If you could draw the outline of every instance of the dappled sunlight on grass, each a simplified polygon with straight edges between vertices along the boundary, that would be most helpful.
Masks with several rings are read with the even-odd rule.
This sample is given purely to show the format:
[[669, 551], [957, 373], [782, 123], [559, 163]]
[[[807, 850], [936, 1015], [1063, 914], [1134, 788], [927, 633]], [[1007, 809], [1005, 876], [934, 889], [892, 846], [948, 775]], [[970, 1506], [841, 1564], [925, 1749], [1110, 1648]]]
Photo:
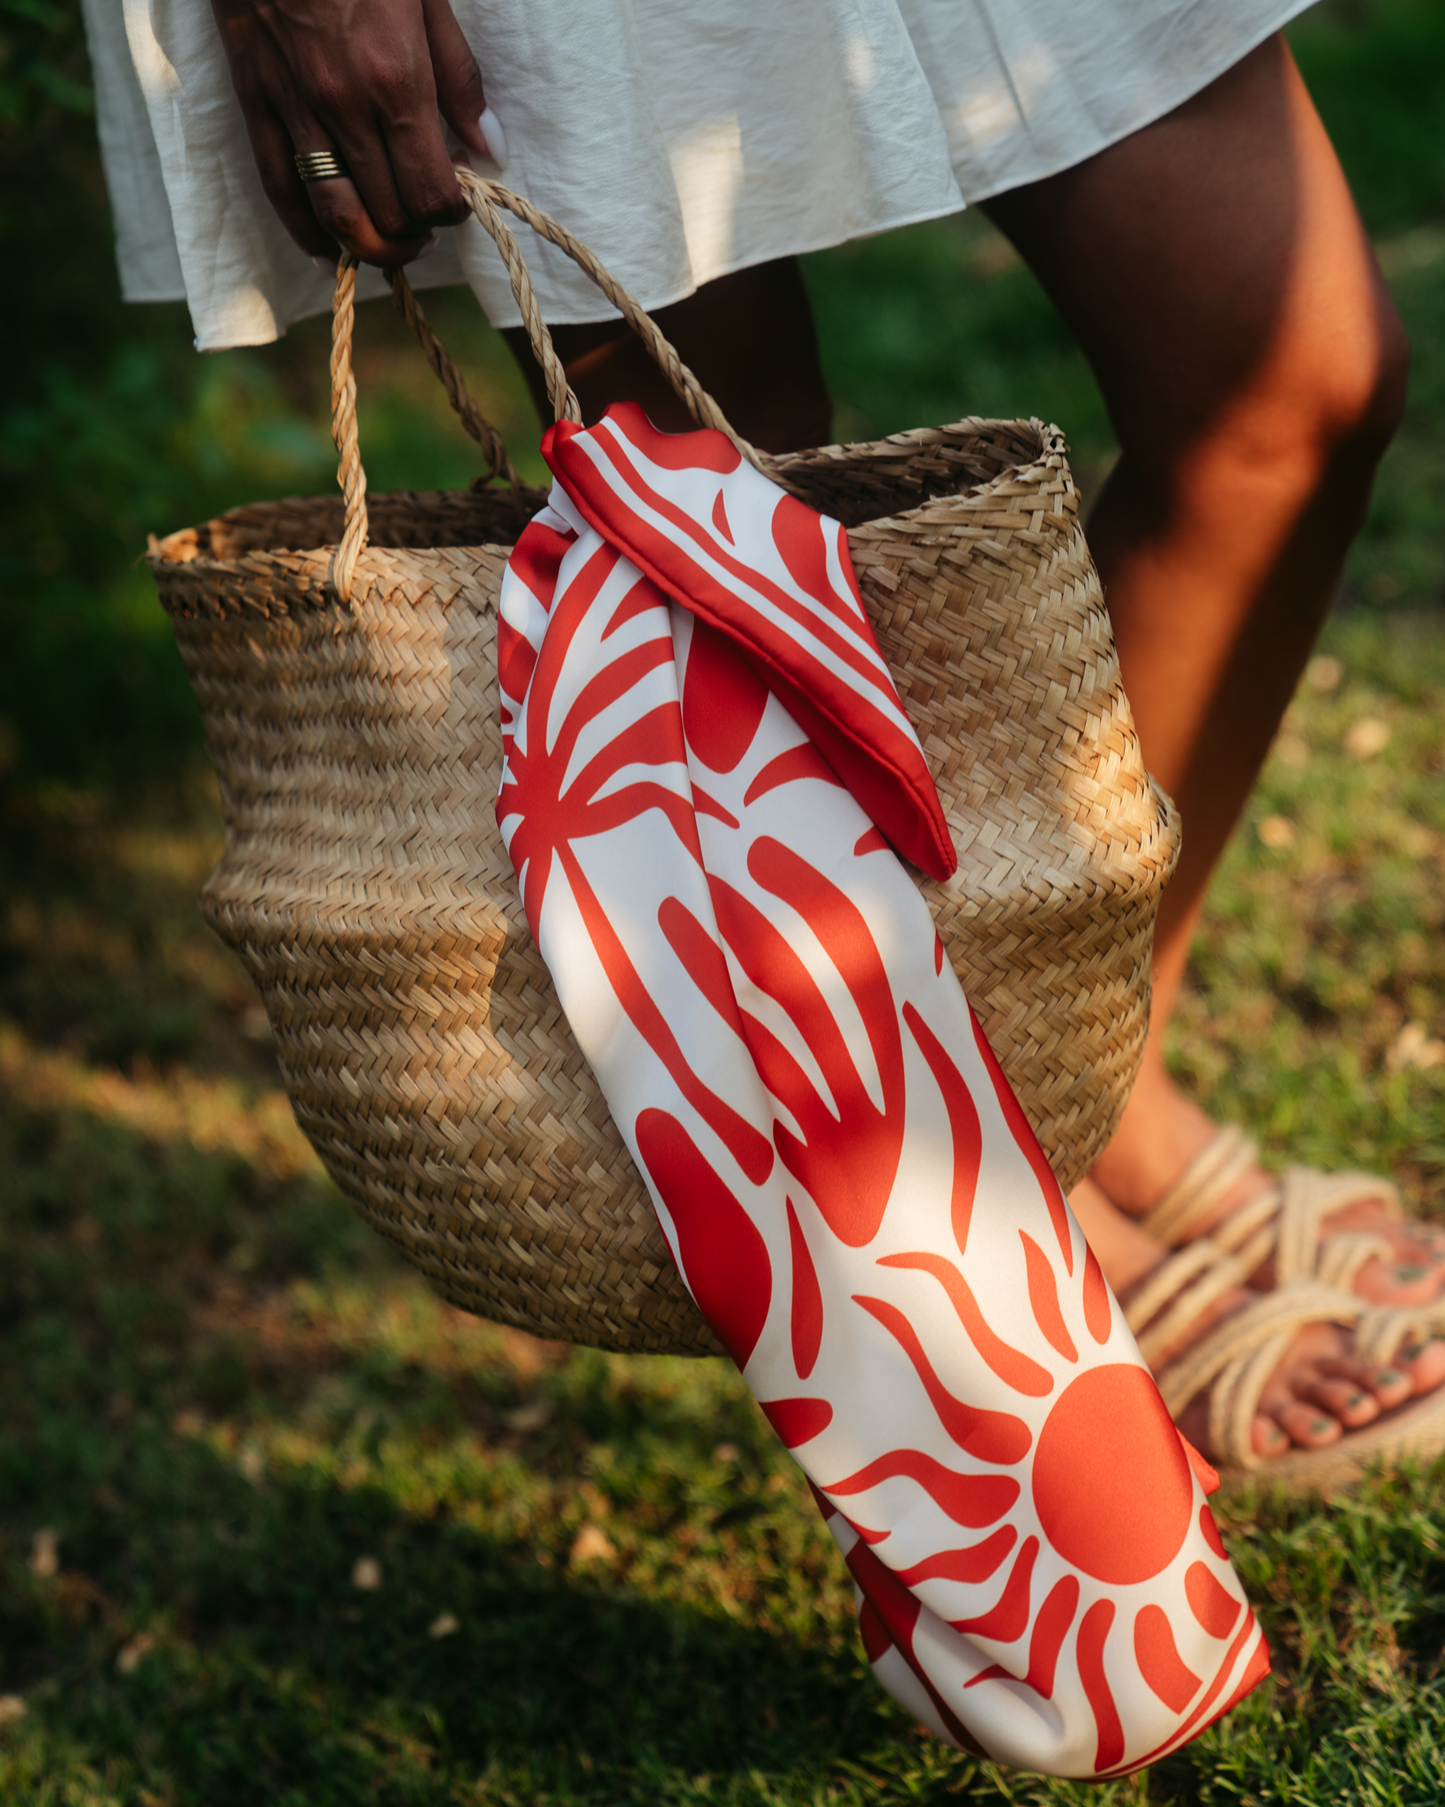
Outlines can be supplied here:
[[201, 1152], [236, 1154], [275, 1180], [320, 1174], [320, 1163], [297, 1127], [285, 1095], [277, 1089], [260, 1093], [241, 1082], [203, 1078], [174, 1067], [162, 1078], [144, 1070], [134, 1076], [88, 1066], [69, 1055], [32, 1047], [15, 1027], [0, 1023], [0, 1081], [16, 1107], [32, 1113], [84, 1112], [89, 1117], [152, 1139], [181, 1140]]
[[[23, 1698], [24, 1715], [0, 1727], [0, 1795], [29, 1802], [596, 1802], [877, 1803], [955, 1797], [985, 1802], [1334, 1802], [1364, 1762], [1389, 1763], [1393, 1801], [1438, 1799], [1445, 1707], [1438, 1668], [1445, 1590], [1436, 1477], [1384, 1477], [1332, 1509], [1245, 1493], [1220, 1514], [1276, 1649], [1276, 1679], [1185, 1754], [1105, 1792], [1007, 1775], [933, 1745], [871, 1684], [857, 1646], [849, 1580], [794, 1468], [728, 1364], [567, 1350], [446, 1307], [338, 1198], [290, 1118], [264, 1035], [239, 1031], [257, 1007], [243, 975], [194, 913], [193, 895], [218, 846], [213, 789], [190, 779], [119, 803], [76, 791], [55, 807], [18, 804], [0, 948], [0, 1166], [10, 1184], [0, 1228], [0, 1692]], [[1435, 621], [1339, 620], [1290, 716], [1201, 933], [1174, 1059], [1199, 1095], [1264, 1136], [1272, 1154], [1382, 1164], [1429, 1211], [1440, 1188], [1445, 907], [1445, 633]], [[94, 1028], [122, 980], [135, 1000], [187, 996], [192, 1023], [179, 1042], [112, 1044]], [[32, 1569], [37, 1533], [55, 1534], [54, 1573]]]

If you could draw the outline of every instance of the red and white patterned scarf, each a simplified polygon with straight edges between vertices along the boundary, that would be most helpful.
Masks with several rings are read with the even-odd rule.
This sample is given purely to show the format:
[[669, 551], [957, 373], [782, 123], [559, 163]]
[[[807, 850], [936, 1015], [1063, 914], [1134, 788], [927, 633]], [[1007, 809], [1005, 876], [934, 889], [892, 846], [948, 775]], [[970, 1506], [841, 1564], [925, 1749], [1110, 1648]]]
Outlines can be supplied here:
[[1073, 1777], [1113, 1776], [1159, 1758], [1199, 1732], [1268, 1672], [1268, 1654], [1204, 1499], [1207, 1468], [1178, 1436], [1111, 1293], [975, 1020], [900, 853], [941, 876], [954, 857], [933, 781], [864, 614], [842, 529], [775, 487], [714, 431], [664, 436], [627, 405], [591, 429], [559, 424], [543, 442], [555, 489], [516, 547], [501, 592], [499, 657], [506, 756], [497, 811], [531, 925], [570, 1023], [644, 1177], [684, 1282], [806, 1475], [857, 1584], [862, 1639], [879, 1681], [943, 1739], [1008, 1764]]

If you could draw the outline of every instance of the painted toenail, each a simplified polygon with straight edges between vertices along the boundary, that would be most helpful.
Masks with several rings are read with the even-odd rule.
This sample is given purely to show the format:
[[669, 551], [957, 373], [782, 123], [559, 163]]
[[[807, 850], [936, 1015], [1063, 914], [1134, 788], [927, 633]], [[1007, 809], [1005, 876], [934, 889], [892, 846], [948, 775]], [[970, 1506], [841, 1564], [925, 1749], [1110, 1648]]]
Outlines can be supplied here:
[[1313, 1434], [1320, 1435], [1327, 1433], [1333, 1426], [1333, 1421], [1327, 1418], [1317, 1418], [1312, 1424], [1311, 1429]]
[[1396, 1385], [1405, 1378], [1404, 1374], [1399, 1370], [1392, 1368], [1378, 1370], [1375, 1377], [1375, 1385], [1382, 1387], [1390, 1387]]
[[1357, 1391], [1349, 1396], [1346, 1403], [1349, 1409], [1353, 1409], [1359, 1406], [1365, 1402], [1365, 1396], [1363, 1392]]
[[1423, 1265], [1404, 1265], [1396, 1267], [1396, 1279], [1402, 1283], [1412, 1283], [1425, 1277], [1427, 1270]]

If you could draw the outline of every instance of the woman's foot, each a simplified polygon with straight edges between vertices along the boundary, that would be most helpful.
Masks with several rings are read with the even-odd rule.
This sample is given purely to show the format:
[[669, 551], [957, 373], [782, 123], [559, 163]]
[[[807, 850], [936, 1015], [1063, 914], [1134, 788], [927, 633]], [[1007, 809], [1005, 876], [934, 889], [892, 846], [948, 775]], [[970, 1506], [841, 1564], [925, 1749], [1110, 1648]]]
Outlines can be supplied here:
[[[1088, 1179], [1126, 1218], [1143, 1219], [1169, 1192], [1189, 1166], [1219, 1134], [1217, 1126], [1183, 1094], [1160, 1063], [1147, 1060], [1116, 1133]], [[1379, 1197], [1352, 1200], [1325, 1216], [1322, 1227], [1329, 1235], [1368, 1234], [1388, 1243], [1391, 1254], [1371, 1256], [1352, 1277], [1349, 1289], [1374, 1304], [1405, 1307], [1431, 1305], [1445, 1293], [1445, 1229], [1394, 1215], [1388, 1205], [1389, 1187], [1382, 1182]], [[1257, 1197], [1277, 1180], [1251, 1159], [1186, 1236], [1209, 1235], [1242, 1205]], [[1268, 1290], [1276, 1281], [1273, 1260], [1266, 1260], [1249, 1278], [1256, 1289]]]
[[[1300, 1330], [1266, 1383], [1252, 1421], [1250, 1440], [1256, 1455], [1266, 1459], [1291, 1449], [1324, 1449], [1396, 1407], [1445, 1383], [1445, 1342], [1431, 1340], [1402, 1350], [1390, 1363], [1362, 1361], [1355, 1356], [1352, 1332], [1335, 1324], [1317, 1323]], [[1168, 1258], [1168, 1252], [1116, 1208], [1088, 1178], [1072, 1192], [1069, 1203], [1124, 1310]], [[1242, 1285], [1230, 1288], [1207, 1306], [1174, 1342], [1155, 1352], [1153, 1364], [1159, 1373], [1216, 1326], [1254, 1304], [1261, 1295]], [[1213, 1460], [1224, 1455], [1211, 1447], [1207, 1389], [1178, 1415], [1181, 1432]]]

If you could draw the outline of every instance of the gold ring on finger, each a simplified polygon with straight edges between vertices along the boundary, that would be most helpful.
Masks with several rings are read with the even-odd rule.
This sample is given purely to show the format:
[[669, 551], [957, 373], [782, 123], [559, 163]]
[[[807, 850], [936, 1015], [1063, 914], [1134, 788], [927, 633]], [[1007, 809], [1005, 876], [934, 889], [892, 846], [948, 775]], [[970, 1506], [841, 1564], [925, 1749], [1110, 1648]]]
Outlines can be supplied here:
[[295, 166], [302, 181], [308, 183], [339, 178], [348, 178], [350, 173], [345, 163], [333, 151], [325, 150], [305, 153], [296, 153], [294, 157]]

